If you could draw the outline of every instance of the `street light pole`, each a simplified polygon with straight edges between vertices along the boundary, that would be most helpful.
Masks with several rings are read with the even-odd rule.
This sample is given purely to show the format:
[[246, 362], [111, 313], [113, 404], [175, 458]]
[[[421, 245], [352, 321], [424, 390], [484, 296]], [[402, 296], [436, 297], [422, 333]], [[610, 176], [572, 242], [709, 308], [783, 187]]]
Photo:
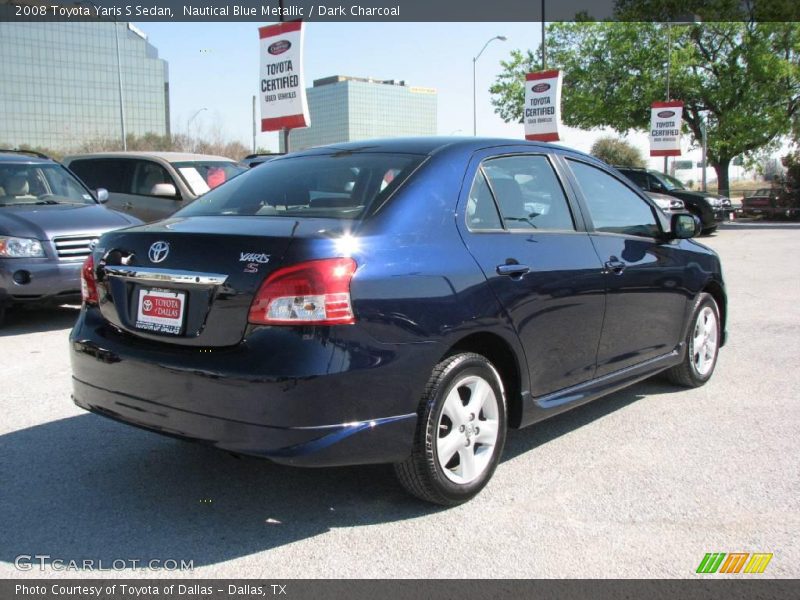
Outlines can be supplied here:
[[477, 101], [476, 82], [476, 63], [488, 45], [494, 40], [505, 41], [508, 39], [504, 36], [495, 36], [486, 42], [481, 50], [473, 59], [473, 136], [477, 136], [477, 126], [476, 105]]
[[[190, 128], [191, 124], [196, 117], [202, 112], [208, 110], [205, 106], [195, 112], [187, 121], [187, 136], [190, 142], [192, 139]], [[194, 150], [194, 145], [192, 142], [192, 147]]]

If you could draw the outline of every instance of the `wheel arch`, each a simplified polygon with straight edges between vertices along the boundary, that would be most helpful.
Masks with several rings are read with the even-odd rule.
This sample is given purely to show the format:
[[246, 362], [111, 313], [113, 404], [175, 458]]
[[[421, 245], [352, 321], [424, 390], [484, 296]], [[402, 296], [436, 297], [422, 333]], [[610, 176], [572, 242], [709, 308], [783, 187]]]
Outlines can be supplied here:
[[720, 333], [721, 335], [720, 346], [724, 345], [726, 338], [727, 310], [727, 297], [725, 292], [720, 283], [712, 279], [704, 287], [701, 291], [710, 294], [714, 299], [717, 305], [720, 315], [721, 329]]
[[520, 428], [524, 408], [523, 395], [523, 390], [527, 389], [527, 381], [526, 360], [510, 342], [500, 335], [489, 332], [480, 332], [467, 335], [452, 344], [442, 358], [463, 352], [471, 352], [482, 355], [491, 362], [498, 372], [504, 386], [507, 406], [507, 416], [508, 426], [514, 428]]

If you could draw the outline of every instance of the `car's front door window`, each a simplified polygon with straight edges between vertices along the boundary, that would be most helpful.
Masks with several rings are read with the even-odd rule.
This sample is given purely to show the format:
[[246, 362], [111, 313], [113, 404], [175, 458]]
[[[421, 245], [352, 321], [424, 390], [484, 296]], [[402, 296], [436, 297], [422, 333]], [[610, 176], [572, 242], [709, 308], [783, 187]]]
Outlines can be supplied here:
[[580, 161], [568, 160], [572, 171], [580, 187], [592, 221], [595, 231], [606, 233], [614, 233], [647, 237], [655, 237], [661, 232], [651, 205], [623, 183], [600, 169]]

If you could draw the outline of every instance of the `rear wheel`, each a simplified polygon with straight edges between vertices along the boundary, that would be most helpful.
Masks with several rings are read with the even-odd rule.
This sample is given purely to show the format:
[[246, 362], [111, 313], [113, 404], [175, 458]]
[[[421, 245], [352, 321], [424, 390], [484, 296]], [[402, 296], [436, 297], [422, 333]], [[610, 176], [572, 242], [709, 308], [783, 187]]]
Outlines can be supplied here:
[[394, 466], [399, 482], [412, 494], [429, 502], [449, 506], [461, 504], [476, 496], [489, 481], [499, 461], [506, 438], [506, 419], [505, 400], [501, 381], [495, 369], [485, 357], [472, 353], [462, 353], [447, 358], [437, 365], [432, 374], [420, 403], [419, 416], [412, 456]]
[[711, 377], [716, 366], [721, 336], [721, 324], [718, 307], [712, 296], [706, 293], [701, 293], [696, 301], [691, 323], [685, 342], [687, 348], [683, 362], [665, 372], [670, 381], [678, 385], [689, 387], [698, 387], [704, 385]]

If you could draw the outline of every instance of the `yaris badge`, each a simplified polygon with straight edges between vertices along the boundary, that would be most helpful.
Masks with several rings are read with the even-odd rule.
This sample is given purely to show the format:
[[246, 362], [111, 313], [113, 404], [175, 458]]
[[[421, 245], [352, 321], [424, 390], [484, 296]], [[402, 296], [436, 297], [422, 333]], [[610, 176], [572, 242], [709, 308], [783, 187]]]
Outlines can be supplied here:
[[159, 263], [166, 259], [169, 253], [169, 243], [165, 241], [157, 241], [151, 245], [148, 254], [150, 261], [154, 263]]

